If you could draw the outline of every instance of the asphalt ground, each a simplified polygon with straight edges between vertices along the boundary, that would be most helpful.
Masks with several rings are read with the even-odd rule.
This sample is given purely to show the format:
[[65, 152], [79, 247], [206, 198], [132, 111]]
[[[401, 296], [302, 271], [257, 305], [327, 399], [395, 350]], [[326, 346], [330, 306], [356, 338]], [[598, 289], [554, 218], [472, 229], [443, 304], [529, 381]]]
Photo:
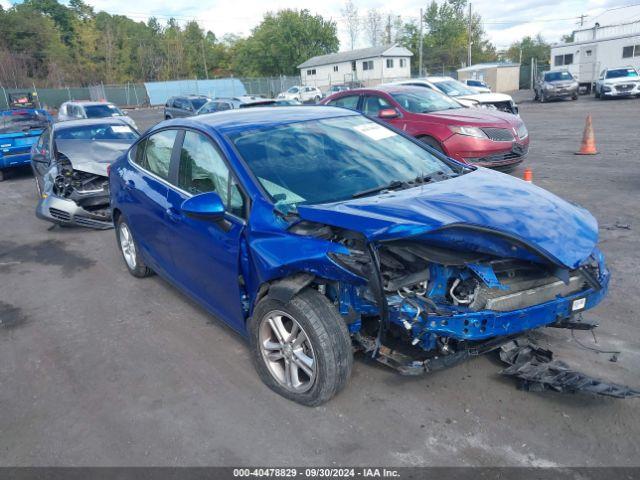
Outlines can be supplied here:
[[[450, 369], [417, 378], [406, 378], [378, 365], [356, 360], [350, 384], [327, 405], [312, 409], [289, 402], [263, 386], [253, 368], [243, 340], [158, 276], [140, 280], [128, 274], [111, 232], [53, 227], [35, 217], [35, 184], [27, 169], [0, 184], [0, 466], [299, 465], [391, 465], [588, 466], [639, 465], [640, 444], [640, 401], [548, 392], [538, 393], [519, 391], [512, 380], [498, 375], [502, 365], [491, 357], [482, 357]], [[622, 352], [613, 363], [610, 354], [598, 354], [580, 347], [568, 330], [545, 329], [535, 337], [576, 369], [640, 388], [640, 326], [639, 322], [640, 231], [640, 139], [638, 132], [640, 100], [597, 101], [592, 98], [543, 104], [526, 101], [521, 93], [521, 116], [529, 127], [532, 140], [529, 158], [513, 175], [521, 175], [525, 165], [532, 168], [534, 183], [590, 210], [599, 220], [601, 245], [613, 275], [609, 294], [603, 303], [584, 317], [600, 324], [596, 346], [588, 332], [576, 332], [576, 338], [585, 345]], [[599, 155], [590, 157], [575, 156], [587, 113], [592, 113]], [[143, 129], [161, 119], [161, 109], [136, 110], [131, 113]]]

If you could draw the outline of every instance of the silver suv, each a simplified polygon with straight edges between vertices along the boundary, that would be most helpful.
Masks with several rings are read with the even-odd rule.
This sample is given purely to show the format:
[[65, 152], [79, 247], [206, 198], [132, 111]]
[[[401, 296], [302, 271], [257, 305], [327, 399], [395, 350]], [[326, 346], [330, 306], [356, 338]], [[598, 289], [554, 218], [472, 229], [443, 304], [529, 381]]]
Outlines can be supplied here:
[[542, 72], [536, 79], [534, 87], [534, 99], [543, 103], [549, 100], [556, 99], [570, 98], [573, 100], [578, 100], [579, 90], [579, 84], [568, 70], [553, 70]]

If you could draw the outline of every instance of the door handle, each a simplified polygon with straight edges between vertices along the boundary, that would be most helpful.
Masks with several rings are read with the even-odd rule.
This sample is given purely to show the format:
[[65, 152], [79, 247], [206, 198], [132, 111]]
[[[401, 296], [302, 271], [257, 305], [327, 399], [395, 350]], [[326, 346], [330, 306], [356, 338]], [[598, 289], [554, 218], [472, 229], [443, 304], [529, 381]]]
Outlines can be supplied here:
[[182, 217], [181, 217], [180, 213], [173, 208], [169, 208], [165, 210], [166, 218], [167, 216], [168, 220], [174, 223], [178, 223], [180, 222]]

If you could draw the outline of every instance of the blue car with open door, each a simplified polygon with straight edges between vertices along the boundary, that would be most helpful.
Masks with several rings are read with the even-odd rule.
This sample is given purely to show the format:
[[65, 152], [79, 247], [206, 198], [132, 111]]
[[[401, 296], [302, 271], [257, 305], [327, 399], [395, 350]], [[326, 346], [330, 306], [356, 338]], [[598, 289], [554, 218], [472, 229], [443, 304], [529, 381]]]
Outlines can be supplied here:
[[457, 163], [393, 128], [344, 108], [300, 106], [237, 110], [162, 122], [148, 131], [110, 168], [110, 194], [118, 244], [129, 272], [139, 278], [156, 272], [248, 339], [258, 374], [271, 389], [298, 403], [319, 406], [347, 384], [356, 350], [405, 374], [422, 373], [446, 367], [495, 348], [534, 328], [547, 327], [574, 328], [578, 314], [599, 304], [607, 292], [609, 273], [598, 247], [598, 227], [591, 213], [542, 189], [505, 174]]

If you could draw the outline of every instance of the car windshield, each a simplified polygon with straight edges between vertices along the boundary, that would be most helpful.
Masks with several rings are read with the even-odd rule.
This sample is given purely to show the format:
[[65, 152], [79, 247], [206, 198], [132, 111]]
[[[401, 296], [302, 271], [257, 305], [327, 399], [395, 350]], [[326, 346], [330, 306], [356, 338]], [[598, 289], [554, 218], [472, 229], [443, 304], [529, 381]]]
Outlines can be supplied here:
[[57, 131], [54, 135], [55, 139], [66, 140], [133, 140], [137, 139], [139, 135], [128, 125], [99, 124], [97, 125], [86, 125], [75, 127], [64, 128]]
[[292, 87], [287, 90], [288, 93], [298, 93], [298, 88], [296, 87]]
[[609, 79], [617, 78], [634, 77], [638, 77], [638, 74], [636, 70], [632, 68], [626, 68], [622, 69], [611, 70], [607, 71], [606, 78]]
[[203, 105], [207, 103], [209, 101], [205, 98], [197, 98], [195, 99], [191, 99], [191, 102], [194, 108], [194, 110], [196, 110], [200, 109]]
[[394, 181], [405, 182], [434, 174], [447, 175], [454, 173], [452, 168], [417, 144], [386, 127], [358, 115], [294, 123], [276, 127], [268, 127], [234, 135], [231, 139], [247, 164], [279, 209], [286, 211], [295, 210], [297, 205], [326, 203], [346, 200], [366, 190], [381, 187]]
[[484, 86], [483, 82], [476, 80], [467, 80], [467, 84], [471, 86], [482, 87]]
[[436, 87], [448, 95], [453, 97], [465, 95], [474, 95], [477, 93], [472, 90], [462, 83], [452, 79], [443, 81], [435, 82]]
[[408, 92], [399, 92], [391, 93], [391, 95], [400, 105], [404, 109], [413, 113], [428, 113], [447, 110], [463, 108], [461, 104], [454, 100], [438, 92], [428, 89], [418, 89]]
[[561, 72], [551, 72], [545, 73], [544, 78], [544, 80], [548, 82], [561, 81], [573, 80], [573, 79], [572, 75], [568, 72], [565, 71]]
[[87, 118], [102, 118], [118, 116], [123, 116], [123, 112], [113, 105], [107, 104], [102, 104], [100, 105], [85, 105], [84, 108]]
[[48, 121], [47, 117], [37, 112], [21, 111], [18, 110], [14, 111], [8, 112], [0, 116], [0, 133], [11, 133], [39, 129], [43, 129], [48, 125]]

